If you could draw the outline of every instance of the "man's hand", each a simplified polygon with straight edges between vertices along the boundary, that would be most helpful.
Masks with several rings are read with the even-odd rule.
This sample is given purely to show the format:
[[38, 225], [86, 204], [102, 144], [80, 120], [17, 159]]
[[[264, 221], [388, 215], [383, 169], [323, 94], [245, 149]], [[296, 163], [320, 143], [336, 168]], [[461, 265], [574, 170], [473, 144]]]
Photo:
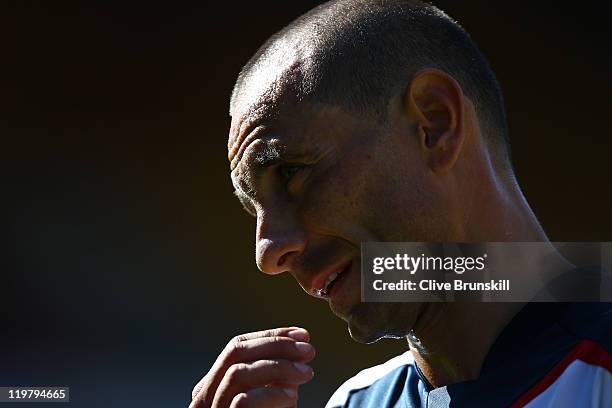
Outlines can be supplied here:
[[188, 408], [287, 408], [296, 406], [298, 386], [313, 379], [313, 371], [306, 363], [314, 358], [315, 350], [309, 343], [310, 338], [307, 330], [296, 327], [288, 327], [268, 330], [240, 335], [232, 339], [221, 353], [208, 373], [201, 379], [192, 392], [192, 401]]

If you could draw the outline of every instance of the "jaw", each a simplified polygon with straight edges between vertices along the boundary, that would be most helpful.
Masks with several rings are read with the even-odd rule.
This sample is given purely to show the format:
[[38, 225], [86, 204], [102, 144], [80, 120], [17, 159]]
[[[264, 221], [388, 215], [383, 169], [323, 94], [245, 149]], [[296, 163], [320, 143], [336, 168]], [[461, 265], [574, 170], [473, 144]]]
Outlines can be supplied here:
[[369, 344], [376, 342], [383, 338], [404, 338], [416, 325], [422, 309], [423, 304], [417, 303], [361, 303], [352, 309], [350, 315], [346, 318], [342, 317], [348, 324], [349, 333], [354, 340], [360, 343]]

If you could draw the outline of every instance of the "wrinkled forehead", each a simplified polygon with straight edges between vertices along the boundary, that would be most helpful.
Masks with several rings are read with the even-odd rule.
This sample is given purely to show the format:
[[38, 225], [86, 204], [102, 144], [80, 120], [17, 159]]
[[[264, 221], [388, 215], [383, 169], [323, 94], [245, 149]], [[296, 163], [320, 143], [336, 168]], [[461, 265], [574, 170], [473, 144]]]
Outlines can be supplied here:
[[278, 89], [273, 95], [264, 95], [250, 105], [242, 112], [236, 111], [233, 115], [228, 140], [228, 159], [232, 168], [239, 159], [244, 147], [249, 144], [249, 140], [259, 137], [265, 132], [274, 127], [280, 127], [287, 123], [305, 121], [307, 117], [311, 115], [311, 108], [308, 103], [301, 101], [294, 89], [288, 85], [282, 90]]
[[280, 39], [268, 48], [238, 79], [231, 103], [230, 110], [232, 121], [228, 143], [228, 158], [232, 156], [249, 130], [263, 121], [277, 117], [284, 108], [301, 100], [302, 88], [305, 73], [309, 68], [308, 57], [303, 49], [288, 40]]

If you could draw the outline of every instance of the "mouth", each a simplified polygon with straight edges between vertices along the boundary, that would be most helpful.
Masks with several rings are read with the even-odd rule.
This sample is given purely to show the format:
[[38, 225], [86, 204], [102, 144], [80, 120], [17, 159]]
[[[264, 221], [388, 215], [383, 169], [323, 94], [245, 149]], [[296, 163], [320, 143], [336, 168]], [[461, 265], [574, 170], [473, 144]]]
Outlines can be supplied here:
[[318, 279], [318, 284], [313, 285], [313, 289], [311, 292], [313, 296], [327, 300], [331, 298], [337, 291], [336, 289], [346, 276], [350, 270], [353, 262], [350, 260], [335, 268], [325, 277], [325, 273], [321, 278]]

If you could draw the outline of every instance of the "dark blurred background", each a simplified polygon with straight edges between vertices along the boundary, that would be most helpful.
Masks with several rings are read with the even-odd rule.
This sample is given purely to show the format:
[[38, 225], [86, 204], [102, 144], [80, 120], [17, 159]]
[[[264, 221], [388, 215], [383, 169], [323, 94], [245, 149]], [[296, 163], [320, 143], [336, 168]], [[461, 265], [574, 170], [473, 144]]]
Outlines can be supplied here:
[[[244, 213], [232, 194], [226, 159], [229, 93], [239, 69], [267, 37], [315, 5], [317, 1], [267, 2], [19, 2], [3, 2], [0, 11], [0, 118], [3, 212], [6, 217], [0, 331], [0, 385], [58, 385], [71, 387], [71, 407], [187, 407], [193, 385], [205, 373], [224, 344], [235, 334], [282, 325], [299, 325], [310, 329], [319, 356], [314, 360], [315, 380], [301, 389], [301, 407], [321, 407], [338, 385], [362, 368], [385, 360], [407, 348], [403, 341], [385, 341], [369, 346], [355, 344], [347, 335], [346, 325], [330, 313], [326, 304], [306, 296], [289, 275], [271, 278], [258, 273], [254, 261], [254, 220]], [[610, 36], [604, 14], [587, 2], [550, 6], [532, 2], [440, 1], [435, 3], [459, 21], [481, 47], [498, 76], [505, 95], [517, 175], [527, 197], [552, 240], [612, 240], [610, 147]]]

